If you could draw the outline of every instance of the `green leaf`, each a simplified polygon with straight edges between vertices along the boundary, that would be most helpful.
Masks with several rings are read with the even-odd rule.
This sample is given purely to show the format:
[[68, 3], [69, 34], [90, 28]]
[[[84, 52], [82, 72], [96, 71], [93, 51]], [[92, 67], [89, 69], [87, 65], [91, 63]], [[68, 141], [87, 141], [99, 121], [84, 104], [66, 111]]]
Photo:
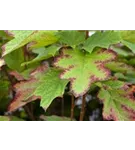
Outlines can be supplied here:
[[10, 121], [25, 121], [21, 118], [19, 118], [15, 116], [10, 116]]
[[53, 57], [57, 54], [56, 53], [60, 48], [60, 47], [53, 45], [49, 46], [51, 47], [46, 48], [44, 47], [32, 50], [33, 53], [38, 54], [38, 56], [32, 60], [24, 63], [22, 63], [22, 66], [30, 64], [41, 61], [47, 59], [51, 57]]
[[24, 121], [24, 120], [15, 116], [0, 116], [0, 121]]
[[9, 90], [10, 82], [5, 80], [0, 80], [0, 99], [4, 98], [2, 97], [7, 97], [8, 96]]
[[132, 90], [123, 82], [122, 81], [118, 81], [111, 80], [109, 81], [104, 82], [102, 87], [99, 92], [98, 97], [103, 103], [104, 107], [103, 108], [103, 115], [104, 119], [111, 120], [118, 120], [122, 121], [135, 120], [135, 98], [134, 98]]
[[[111, 50], [112, 48], [114, 52], [115, 51], [119, 56], [123, 57], [127, 57], [134, 56], [134, 54], [132, 52], [128, 51], [126, 50], [128, 49], [125, 49], [122, 47], [111, 46]], [[129, 48], [128, 45], [127, 47]], [[123, 42], [123, 44], [124, 44], [124, 43]], [[125, 45], [126, 45], [126, 44], [125, 43]]]
[[62, 31], [58, 33], [59, 37], [60, 37], [59, 41], [69, 46], [74, 47], [77, 45], [78, 45], [84, 42], [85, 38], [85, 32], [81, 32], [72, 30], [73, 31]]
[[71, 118], [66, 117], [62, 117], [53, 115], [51, 116], [42, 116], [43, 120], [48, 121], [71, 121]]
[[19, 72], [23, 71], [24, 67], [21, 67], [21, 65], [24, 61], [24, 57], [23, 50], [21, 49], [17, 49], [17, 50], [12, 52], [8, 54], [4, 57], [5, 62], [9, 68], [15, 70]]
[[9, 121], [10, 120], [9, 117], [5, 116], [0, 116], [0, 121]]
[[3, 30], [0, 30], [0, 39], [4, 40], [3, 41], [8, 39], [12, 39], [9, 37], [8, 36]]
[[135, 71], [134, 74], [127, 74], [125, 75], [121, 73], [115, 73], [114, 76], [118, 78], [116, 79], [119, 79], [123, 81], [125, 81], [129, 83], [135, 84]]
[[59, 37], [56, 37], [55, 33], [57, 32], [55, 31], [46, 31], [40, 30], [42, 31], [25, 30], [21, 30], [15, 31], [13, 30], [8, 32], [11, 34], [13, 34], [14, 38], [15, 39], [13, 39], [4, 45], [2, 47], [2, 56], [4, 56], [21, 47], [27, 44], [29, 45], [27, 47], [31, 49], [33, 48], [37, 48], [49, 45], [54, 43], [57, 42], [58, 38]]
[[135, 43], [135, 31], [133, 30], [126, 30], [122, 31], [119, 31], [123, 40], [127, 41], [131, 43]]
[[108, 31], [104, 31], [106, 32], [101, 33], [103, 32], [97, 32], [91, 36], [84, 42], [84, 46], [83, 48], [87, 51], [91, 53], [92, 52], [94, 48], [98, 47], [105, 48], [109, 48], [110, 45], [119, 43], [121, 41], [121, 37], [119, 33], [120, 32]]
[[133, 43], [122, 40], [122, 43], [126, 46], [134, 53], [135, 53], [135, 43]]
[[110, 75], [110, 71], [106, 68], [104, 66], [105, 63], [107, 62], [115, 59], [116, 55], [112, 50], [106, 50], [102, 49], [102, 50], [95, 51], [92, 53], [91, 54], [80, 51], [82, 50], [75, 49], [73, 50], [63, 50], [60, 56], [57, 57], [54, 63], [55, 66], [60, 68], [64, 70], [63, 71], [60, 75], [60, 78], [63, 79], [67, 79], [71, 81], [71, 90], [76, 97], [84, 95], [89, 89], [89, 88], [93, 82], [104, 80], [106, 80]]
[[41, 101], [40, 105], [44, 108], [47, 109], [51, 103], [55, 98], [63, 95], [64, 93], [65, 88], [68, 82], [68, 80], [61, 80], [59, 77], [60, 71], [55, 69], [50, 69], [40, 81], [39, 85], [36, 89], [34, 93], [34, 95], [39, 96], [41, 97]]
[[135, 74], [135, 70], [134, 67], [133, 67], [122, 62], [112, 61], [114, 62], [110, 62], [104, 65], [106, 66], [106, 67], [112, 71], [117, 72], [125, 73], [130, 74]]

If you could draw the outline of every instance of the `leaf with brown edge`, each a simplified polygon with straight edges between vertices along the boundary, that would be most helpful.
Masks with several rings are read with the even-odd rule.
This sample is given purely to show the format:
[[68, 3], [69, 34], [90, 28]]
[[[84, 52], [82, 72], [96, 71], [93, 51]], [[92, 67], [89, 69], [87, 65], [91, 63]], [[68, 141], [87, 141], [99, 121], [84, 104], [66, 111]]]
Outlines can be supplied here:
[[56, 59], [53, 65], [59, 68], [64, 70], [63, 71], [60, 75], [61, 80], [62, 79], [66, 79], [70, 80], [71, 84], [71, 90], [75, 96], [76, 97], [84, 95], [89, 89], [89, 88], [93, 82], [104, 80], [108, 79], [108, 78], [110, 75], [110, 71], [106, 68], [105, 68], [104, 64], [115, 59], [116, 57], [116, 53], [111, 50], [100, 49], [100, 50], [95, 51], [92, 53], [84, 52], [80, 50], [76, 49], [72, 50], [65, 49], [67, 50], [63, 50], [60, 56], [56, 57]]
[[37, 99], [41, 99], [40, 104], [43, 108], [47, 109], [53, 100], [57, 97], [63, 96], [65, 88], [68, 82], [68, 80], [62, 80], [59, 78], [60, 70], [54, 69], [55, 68], [50, 69], [46, 67], [42, 66], [31, 73], [31, 77], [29, 80], [23, 81], [22, 81], [14, 86], [14, 91], [15, 89], [16, 93], [14, 100], [11, 103], [9, 107], [9, 111], [13, 111], [22, 106], [28, 103]]
[[9, 72], [10, 75], [14, 77], [19, 81], [21, 81], [25, 80], [23, 76], [18, 72], [16, 71], [13, 71]]
[[101, 84], [101, 88], [98, 94], [98, 98], [102, 101], [104, 106], [103, 109], [103, 118], [107, 120], [126, 121], [131, 121], [135, 120], [135, 100], [132, 89], [124, 82], [116, 80], [108, 80], [110, 81], [106, 81]]
[[[32, 72], [38, 67], [36, 66], [28, 68], [21, 72], [16, 71], [14, 70], [9, 72], [10, 75], [14, 77], [19, 81], [27, 80], [31, 78], [31, 72]], [[46, 65], [47, 65], [47, 64], [46, 63]]]
[[44, 75], [44, 74], [47, 70], [48, 69], [45, 65], [43, 66], [39, 66], [36, 70], [31, 73], [30, 78], [29, 80], [23, 81], [20, 82], [14, 85], [14, 90], [16, 93], [15, 97], [14, 98], [10, 104], [8, 110], [9, 111], [13, 111], [22, 106], [23, 106], [28, 103], [37, 99], [38, 97], [34, 95], [33, 94], [37, 86], [38, 86], [40, 77]]

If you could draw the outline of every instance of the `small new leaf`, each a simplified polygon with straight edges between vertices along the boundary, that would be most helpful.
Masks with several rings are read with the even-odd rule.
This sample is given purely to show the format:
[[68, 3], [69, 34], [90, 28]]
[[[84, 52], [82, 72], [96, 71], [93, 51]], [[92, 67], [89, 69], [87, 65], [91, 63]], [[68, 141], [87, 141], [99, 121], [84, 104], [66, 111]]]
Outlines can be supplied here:
[[63, 50], [60, 56], [56, 57], [56, 59], [53, 65], [64, 70], [60, 75], [60, 78], [63, 79], [67, 79], [71, 81], [71, 90], [76, 97], [84, 95], [89, 89], [90, 85], [94, 82], [98, 81], [105, 80], [110, 76], [110, 72], [106, 67], [105, 69], [104, 64], [115, 59], [116, 58], [116, 54], [111, 50], [106, 50], [104, 49], [96, 51], [90, 54], [91, 53], [86, 53], [82, 51], [77, 49], [71, 50], [65, 49], [67, 50]]

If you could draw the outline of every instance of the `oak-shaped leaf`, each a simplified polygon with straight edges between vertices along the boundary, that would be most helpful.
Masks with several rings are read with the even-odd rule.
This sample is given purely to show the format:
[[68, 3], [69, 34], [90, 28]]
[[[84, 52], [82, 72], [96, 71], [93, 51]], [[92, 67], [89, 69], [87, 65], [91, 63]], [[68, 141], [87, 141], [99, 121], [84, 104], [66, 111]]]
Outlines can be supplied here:
[[29, 80], [23, 81], [22, 81], [14, 86], [16, 93], [15, 97], [11, 103], [8, 110], [11, 111], [13, 111], [22, 106], [28, 103], [37, 99], [41, 99], [40, 104], [40, 105], [46, 109], [48, 108], [51, 103], [55, 98], [63, 95], [65, 88], [65, 87], [68, 82], [67, 80], [61, 80], [59, 77], [60, 71], [55, 69], [50, 69], [45, 66], [41, 66], [31, 73], [31, 77]]
[[98, 94], [98, 98], [102, 101], [104, 106], [103, 107], [103, 118], [107, 120], [113, 120], [126, 121], [135, 120], [135, 100], [132, 89], [124, 82], [116, 80], [108, 80], [110, 81], [105, 81], [102, 85], [100, 90]]
[[21, 47], [27, 44], [28, 44], [27, 46], [29, 49], [42, 47], [45, 46], [55, 43], [58, 39], [58, 37], [56, 37], [55, 33], [57, 32], [55, 31], [48, 31], [40, 30], [42, 31], [30, 30], [10, 30], [12, 31], [8, 31], [8, 34], [12, 35], [14, 38], [4, 45], [2, 47], [2, 56], [4, 56]]
[[[38, 97], [34, 95], [33, 94], [36, 88], [39, 83], [40, 76], [41, 78], [47, 70], [48, 68], [45, 66], [40, 66], [30, 74], [30, 79], [28, 80], [21, 81], [18, 83], [14, 85], [14, 90], [16, 93], [15, 97], [14, 98], [10, 104], [8, 108], [8, 111], [13, 111], [20, 107], [25, 105], [26, 104], [39, 98], [40, 97]], [[17, 77], [17, 79], [20, 79], [21, 75], [18, 74]]]
[[39, 84], [34, 93], [34, 95], [42, 97], [41, 98], [40, 106], [41, 106], [45, 109], [47, 109], [53, 100], [57, 97], [62, 97], [64, 93], [66, 85], [67, 85], [68, 81], [69, 80], [61, 80], [59, 77], [60, 71], [54, 68], [53, 68], [49, 70], [48, 70], [44, 76], [40, 79]]
[[64, 50], [63, 50], [60, 56], [56, 57], [56, 59], [54, 62], [54, 66], [55, 66], [63, 70], [64, 71], [60, 74], [60, 78], [63, 79], [67, 79], [71, 81], [71, 90], [75, 96], [76, 97], [84, 95], [89, 89], [90, 85], [94, 82], [98, 81], [105, 80], [110, 76], [110, 72], [106, 67], [105, 69], [104, 64], [116, 58], [116, 53], [111, 50], [99, 49], [101, 50], [94, 51], [94, 52], [90, 54], [91, 53], [80, 51], [82, 50], [75, 49], [71, 50], [68, 49]]
[[110, 45], [119, 43], [121, 41], [121, 37], [119, 33], [120, 32], [112, 31], [106, 31], [102, 32], [97, 32], [95, 33], [87, 39], [84, 43], [84, 49], [89, 52], [91, 53], [94, 49], [94, 48], [98, 47], [105, 48], [109, 48]]

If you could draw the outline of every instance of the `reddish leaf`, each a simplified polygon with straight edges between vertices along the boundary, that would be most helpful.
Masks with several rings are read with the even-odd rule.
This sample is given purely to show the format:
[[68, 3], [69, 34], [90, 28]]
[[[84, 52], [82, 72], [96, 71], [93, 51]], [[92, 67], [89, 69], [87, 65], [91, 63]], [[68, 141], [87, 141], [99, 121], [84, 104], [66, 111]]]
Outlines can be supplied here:
[[13, 111], [20, 107], [25, 105], [26, 104], [39, 98], [41, 97], [37, 96], [34, 96], [33, 94], [39, 82], [38, 82], [40, 78], [40, 76], [41, 76], [45, 73], [48, 68], [44, 65], [45, 66], [41, 66], [39, 67], [34, 71], [30, 74], [31, 78], [29, 80], [23, 81], [20, 82], [15, 85], [14, 84], [14, 89], [16, 93], [16, 94], [13, 100], [10, 104], [8, 110], [9, 111]]

